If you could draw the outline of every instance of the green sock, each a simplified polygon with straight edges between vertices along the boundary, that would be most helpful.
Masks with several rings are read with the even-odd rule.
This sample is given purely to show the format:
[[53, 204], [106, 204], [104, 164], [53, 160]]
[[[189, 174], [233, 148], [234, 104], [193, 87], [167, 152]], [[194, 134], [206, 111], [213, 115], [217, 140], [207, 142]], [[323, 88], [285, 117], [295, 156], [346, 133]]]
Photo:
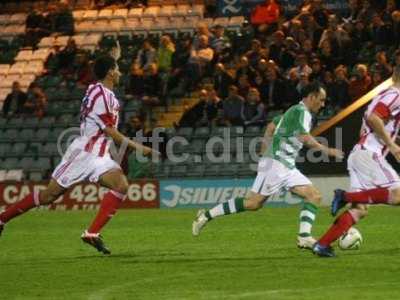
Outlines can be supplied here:
[[237, 213], [239, 213], [245, 211], [244, 204], [244, 202], [245, 198], [241, 197], [236, 197], [238, 198], [233, 198], [224, 203], [219, 204], [209, 210], [205, 211], [205, 215], [209, 221], [210, 220], [214, 218], [219, 216], [232, 214]]
[[308, 202], [304, 202], [303, 207], [300, 213], [300, 217], [299, 236], [302, 237], [310, 237], [313, 224], [315, 220], [318, 208], [317, 206], [313, 204]]

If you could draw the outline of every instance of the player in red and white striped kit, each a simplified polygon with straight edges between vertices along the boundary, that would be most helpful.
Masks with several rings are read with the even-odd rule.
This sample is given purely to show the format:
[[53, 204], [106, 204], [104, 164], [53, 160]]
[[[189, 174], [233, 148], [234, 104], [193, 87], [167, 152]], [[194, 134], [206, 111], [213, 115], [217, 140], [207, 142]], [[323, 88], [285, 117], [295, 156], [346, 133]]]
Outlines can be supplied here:
[[82, 235], [82, 240], [105, 254], [110, 254], [109, 249], [105, 246], [99, 233], [103, 227], [112, 217], [127, 193], [128, 185], [127, 180], [120, 167], [110, 156], [109, 148], [112, 139], [116, 144], [127, 143], [128, 148], [143, 151], [144, 154], [157, 153], [151, 149], [126, 138], [117, 129], [120, 105], [112, 90], [119, 80], [120, 74], [116, 60], [111, 56], [105, 56], [97, 59], [94, 65], [94, 73], [99, 82], [89, 86], [82, 102], [80, 134], [68, 148], [60, 163], [53, 172], [51, 181], [46, 189], [38, 193], [32, 193], [19, 202], [7, 208], [0, 216], [0, 234], [7, 222], [35, 207], [52, 203], [72, 185], [78, 182], [85, 180], [96, 182], [105, 187], [109, 188], [109, 192], [105, 194], [98, 213], [90, 227]]
[[400, 162], [400, 147], [395, 143], [400, 127], [400, 66], [396, 66], [392, 75], [393, 86], [383, 91], [373, 99], [364, 115], [360, 140], [354, 147], [348, 158], [348, 168], [350, 176], [350, 191], [336, 190], [331, 210], [332, 215], [336, 215], [338, 211], [348, 203], [352, 204], [351, 208], [338, 217], [326, 234], [319, 239], [313, 250], [321, 256], [334, 256], [330, 245], [362, 218], [367, 215], [367, 204], [381, 204], [400, 205], [400, 178], [398, 174], [386, 160], [385, 156], [390, 152]]

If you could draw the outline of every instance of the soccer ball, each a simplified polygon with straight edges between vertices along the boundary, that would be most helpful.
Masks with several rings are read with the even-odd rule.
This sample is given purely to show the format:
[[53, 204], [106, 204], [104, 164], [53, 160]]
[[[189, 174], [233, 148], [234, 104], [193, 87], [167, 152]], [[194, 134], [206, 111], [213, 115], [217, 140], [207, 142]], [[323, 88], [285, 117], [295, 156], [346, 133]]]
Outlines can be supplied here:
[[352, 227], [349, 230], [339, 238], [339, 242], [338, 244], [340, 249], [343, 250], [357, 250], [359, 249], [361, 245], [363, 240], [362, 239], [361, 233], [356, 228]]

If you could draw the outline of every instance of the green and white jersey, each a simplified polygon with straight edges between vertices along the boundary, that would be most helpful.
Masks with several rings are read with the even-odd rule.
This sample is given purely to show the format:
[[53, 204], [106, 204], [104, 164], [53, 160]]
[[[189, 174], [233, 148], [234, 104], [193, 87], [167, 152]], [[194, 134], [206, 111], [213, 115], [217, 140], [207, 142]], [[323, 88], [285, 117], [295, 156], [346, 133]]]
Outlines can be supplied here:
[[289, 108], [283, 115], [273, 119], [273, 121], [276, 127], [271, 143], [264, 154], [265, 157], [269, 157], [279, 161], [287, 167], [291, 169], [295, 168], [295, 161], [299, 152], [303, 146], [303, 143], [298, 139], [298, 135], [309, 134], [312, 126], [312, 115], [302, 101], [300, 103]]

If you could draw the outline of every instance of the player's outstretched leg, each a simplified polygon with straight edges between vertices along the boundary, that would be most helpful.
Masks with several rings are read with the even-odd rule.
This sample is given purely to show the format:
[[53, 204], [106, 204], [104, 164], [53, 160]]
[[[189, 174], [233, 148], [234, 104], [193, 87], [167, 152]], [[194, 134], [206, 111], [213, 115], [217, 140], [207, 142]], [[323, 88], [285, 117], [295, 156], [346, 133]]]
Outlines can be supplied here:
[[319, 256], [324, 257], [334, 257], [335, 255], [331, 245], [334, 242], [347, 231], [362, 218], [367, 215], [367, 207], [364, 205], [358, 205], [342, 213], [335, 221], [325, 234], [320, 238], [313, 248], [313, 252]]
[[6, 223], [15, 218], [27, 212], [31, 209], [38, 206], [43, 205], [49, 204], [53, 202], [63, 193], [64, 193], [65, 189], [59, 185], [56, 181], [52, 179], [49, 184], [47, 188], [39, 193], [36, 191], [27, 195], [23, 199], [16, 203], [8, 207], [4, 212], [0, 214], [0, 235], [3, 230]]
[[312, 237], [312, 229], [316, 216], [318, 210], [318, 206], [321, 200], [321, 194], [314, 186], [310, 185], [304, 185], [302, 186], [297, 186], [291, 189], [292, 192], [300, 196], [304, 199], [304, 203], [300, 213], [299, 220], [300, 218], [299, 226], [299, 230], [297, 240], [297, 246], [302, 249], [311, 249], [317, 241]]
[[88, 244], [104, 254], [111, 254], [111, 251], [106, 246], [100, 234], [100, 232], [103, 228], [115, 214], [118, 208], [125, 197], [128, 188], [128, 184], [126, 178], [120, 170], [113, 170], [106, 173], [101, 176], [99, 182], [101, 185], [111, 189], [108, 193], [106, 193], [101, 203], [100, 208], [94, 220], [89, 228], [83, 232], [81, 237], [82, 241]]
[[344, 201], [348, 203], [367, 204], [397, 204], [396, 198], [400, 198], [398, 194], [400, 189], [394, 189], [390, 190], [387, 188], [376, 188], [372, 189], [356, 192], [344, 192], [343, 197]]
[[207, 211], [203, 210], [199, 211], [196, 218], [192, 224], [192, 234], [197, 237], [206, 224], [213, 219], [220, 216], [228, 215], [243, 212], [248, 210], [253, 211], [260, 209], [266, 198], [265, 196], [252, 192], [250, 192], [249, 196], [246, 198], [239, 197], [231, 199], [224, 203], [219, 204]]

